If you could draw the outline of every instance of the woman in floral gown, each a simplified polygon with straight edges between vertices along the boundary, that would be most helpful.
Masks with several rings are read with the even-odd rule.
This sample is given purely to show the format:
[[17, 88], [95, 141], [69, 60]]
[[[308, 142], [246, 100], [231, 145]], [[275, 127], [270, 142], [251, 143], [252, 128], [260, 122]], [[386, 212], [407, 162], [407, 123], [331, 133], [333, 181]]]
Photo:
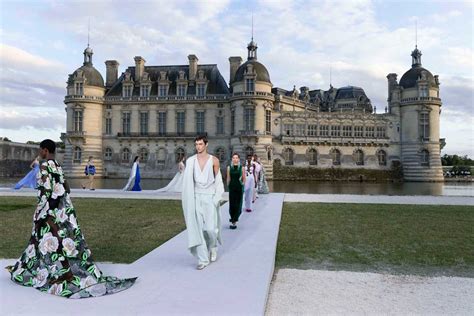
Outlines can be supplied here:
[[137, 278], [121, 279], [104, 275], [94, 262], [77, 220], [76, 213], [69, 196], [70, 191], [66, 181], [61, 167], [54, 158], [55, 144], [52, 140], [44, 140], [40, 145], [40, 156], [43, 160], [40, 165], [40, 170], [37, 176], [38, 202], [33, 218], [32, 234], [28, 246], [14, 266], [7, 267], [13, 281], [18, 284], [35, 288], [43, 292], [69, 298], [81, 298], [102, 296], [108, 294], [112, 294], [127, 289], [133, 285]]

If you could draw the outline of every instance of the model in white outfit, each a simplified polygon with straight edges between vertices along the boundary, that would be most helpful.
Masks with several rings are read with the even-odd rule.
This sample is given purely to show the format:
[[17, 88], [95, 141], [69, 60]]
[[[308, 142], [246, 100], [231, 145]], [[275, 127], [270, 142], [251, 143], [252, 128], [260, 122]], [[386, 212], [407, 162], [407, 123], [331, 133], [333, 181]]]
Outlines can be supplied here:
[[244, 190], [245, 209], [247, 212], [251, 212], [253, 208], [252, 206], [255, 189], [254, 164], [248, 164], [245, 169], [246, 169], [246, 178]]
[[138, 163], [139, 163], [138, 160], [134, 162], [131, 170], [129, 178], [125, 186], [122, 190], [125, 191], [127, 191], [131, 189], [131, 186], [132, 188], [134, 184], [137, 171]]
[[221, 237], [220, 202], [224, 191], [224, 187], [220, 170], [218, 159], [207, 153], [207, 137], [197, 137], [195, 143], [197, 154], [189, 158], [186, 162], [186, 167], [184, 173], [182, 197], [182, 204], [186, 224], [188, 241], [188, 248], [192, 254], [198, 259], [198, 264], [197, 269], [201, 270], [217, 259], [217, 244], [221, 242]]
[[178, 171], [171, 181], [170, 181], [168, 185], [162, 188], [155, 191], [156, 192], [182, 192], [184, 174], [185, 166], [183, 161], [186, 159], [184, 157], [178, 164]]

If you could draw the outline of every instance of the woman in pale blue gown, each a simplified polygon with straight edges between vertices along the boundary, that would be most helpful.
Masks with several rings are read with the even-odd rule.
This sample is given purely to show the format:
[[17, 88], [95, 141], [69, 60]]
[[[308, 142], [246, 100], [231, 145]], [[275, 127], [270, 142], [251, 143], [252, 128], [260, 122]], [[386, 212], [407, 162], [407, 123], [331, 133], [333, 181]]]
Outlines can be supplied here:
[[30, 172], [15, 185], [14, 189], [18, 190], [19, 189], [23, 187], [27, 187], [30, 188], [35, 189], [37, 185], [36, 182], [36, 175], [38, 174], [39, 170], [39, 161], [37, 156], [31, 164], [30, 163], [30, 168], [31, 168]]

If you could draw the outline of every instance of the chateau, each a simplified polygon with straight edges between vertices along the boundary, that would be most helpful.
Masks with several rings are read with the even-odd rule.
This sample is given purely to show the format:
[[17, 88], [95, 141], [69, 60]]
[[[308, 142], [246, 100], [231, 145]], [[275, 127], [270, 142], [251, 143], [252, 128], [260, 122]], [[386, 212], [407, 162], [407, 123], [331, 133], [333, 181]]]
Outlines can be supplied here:
[[416, 48], [411, 54], [412, 66], [398, 81], [395, 73], [388, 74], [388, 103], [383, 114], [376, 114], [370, 100], [361, 87], [349, 86], [326, 90], [304, 87], [287, 90], [273, 86], [269, 71], [257, 58], [257, 44], [252, 40], [248, 45], [248, 56], [245, 62], [239, 57], [229, 57], [230, 76], [228, 84], [214, 64], [200, 64], [196, 55], [189, 55], [187, 64], [166, 66], [147, 66], [144, 57], [134, 57], [135, 65], [128, 67], [119, 77], [119, 62], [107, 59], [105, 83], [102, 76], [93, 66], [93, 51], [89, 46], [84, 50], [84, 64], [69, 76], [65, 100], [67, 115], [67, 131], [61, 136], [66, 145], [64, 167], [71, 176], [82, 176], [85, 164], [89, 156], [93, 156], [99, 176], [128, 177], [134, 156], [139, 155], [142, 177], [170, 178], [176, 172], [177, 159], [194, 154], [194, 137], [199, 133], [207, 133], [209, 140], [209, 152], [217, 156], [223, 167], [229, 163], [231, 154], [238, 151], [243, 157], [254, 152], [260, 157], [269, 179], [273, 177], [274, 163], [292, 167], [390, 170], [394, 166], [401, 166], [405, 181], [443, 181], [440, 154], [439, 121], [442, 103], [439, 97], [439, 79], [421, 65], [421, 52]]

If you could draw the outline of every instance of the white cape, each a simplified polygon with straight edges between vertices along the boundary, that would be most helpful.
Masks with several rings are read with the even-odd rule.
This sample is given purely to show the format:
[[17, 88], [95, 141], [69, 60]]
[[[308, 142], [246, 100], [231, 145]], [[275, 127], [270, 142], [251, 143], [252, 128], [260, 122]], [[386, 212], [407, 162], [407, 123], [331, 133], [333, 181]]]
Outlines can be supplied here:
[[183, 184], [184, 172], [182, 173], [178, 171], [176, 175], [174, 177], [169, 183], [168, 185], [160, 189], [155, 190], [155, 192], [182, 192], [183, 188]]
[[[184, 215], [187, 229], [188, 245], [189, 250], [194, 254], [197, 246], [206, 242], [200, 238], [202, 234], [199, 230], [197, 222], [197, 216], [195, 206], [194, 183], [194, 165], [197, 159], [197, 154], [187, 159], [183, 178], [182, 205]], [[213, 195], [213, 199], [215, 210], [217, 213], [217, 238], [220, 244], [222, 244], [221, 235], [221, 228], [220, 205], [224, 191], [224, 187], [220, 169], [218, 173], [215, 177], [215, 192]]]
[[121, 190], [126, 191], [130, 190], [133, 185], [136, 176], [137, 168], [137, 162], [134, 162], [134, 163], [131, 170], [130, 176], [128, 180], [126, 186]]

